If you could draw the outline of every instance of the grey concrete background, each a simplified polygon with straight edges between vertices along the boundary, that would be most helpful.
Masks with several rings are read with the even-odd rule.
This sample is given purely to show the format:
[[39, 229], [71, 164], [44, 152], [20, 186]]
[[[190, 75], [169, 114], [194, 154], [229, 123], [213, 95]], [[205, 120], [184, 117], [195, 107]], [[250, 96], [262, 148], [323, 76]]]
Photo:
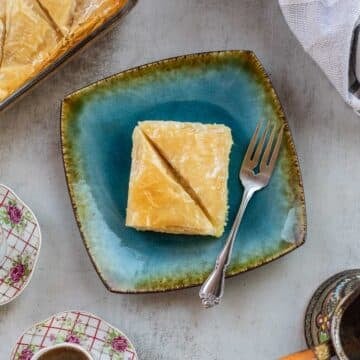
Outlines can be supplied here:
[[[196, 360], [235, 359], [258, 360], [273, 359], [305, 346], [303, 335], [303, 316], [308, 300], [319, 283], [336, 272], [358, 266], [360, 255], [360, 205], [359, 119], [346, 105], [311, 59], [307, 56], [289, 30], [282, 16], [276, 0], [169, 0], [140, 0], [136, 8], [122, 24], [100, 39], [6, 112], [0, 115], [0, 181], [12, 187], [35, 212], [42, 226], [43, 245], [37, 270], [29, 287], [16, 301], [0, 309], [0, 359], [8, 359], [12, 347], [20, 333], [33, 323], [62, 310], [81, 309], [96, 313], [125, 331], [136, 345], [140, 359], [192, 359]], [[222, 306], [209, 310], [201, 310], [197, 296], [198, 288], [164, 294], [131, 296], [110, 294], [105, 289], [94, 271], [81, 240], [74, 219], [66, 187], [60, 149], [59, 126], [60, 100], [68, 93], [100, 78], [143, 63], [175, 55], [215, 49], [253, 49], [269, 73], [285, 109], [293, 133], [301, 164], [306, 195], [308, 215], [308, 241], [301, 249], [267, 266], [229, 280]]]

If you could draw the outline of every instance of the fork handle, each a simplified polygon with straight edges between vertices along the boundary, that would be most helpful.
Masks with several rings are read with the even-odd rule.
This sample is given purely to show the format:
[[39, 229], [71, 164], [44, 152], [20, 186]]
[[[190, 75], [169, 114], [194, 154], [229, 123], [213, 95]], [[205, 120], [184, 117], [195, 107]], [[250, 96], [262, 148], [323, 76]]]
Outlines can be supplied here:
[[203, 305], [207, 308], [213, 307], [215, 305], [219, 304], [224, 292], [225, 276], [226, 270], [230, 262], [233, 245], [236, 238], [243, 215], [249, 202], [255, 191], [253, 188], [245, 188], [241, 203], [227, 240], [222, 250], [218, 256], [216, 262], [215, 267], [201, 287], [199, 294]]

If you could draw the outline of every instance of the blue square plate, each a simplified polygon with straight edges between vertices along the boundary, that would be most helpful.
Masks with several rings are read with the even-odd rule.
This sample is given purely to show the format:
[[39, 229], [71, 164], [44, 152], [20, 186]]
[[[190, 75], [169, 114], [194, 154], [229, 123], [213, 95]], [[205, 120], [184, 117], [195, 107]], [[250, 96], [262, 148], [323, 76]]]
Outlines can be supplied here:
[[[238, 207], [243, 190], [238, 179], [240, 165], [251, 136], [259, 119], [268, 119], [280, 125], [286, 122], [281, 106], [269, 79], [259, 61], [253, 53], [248, 51], [227, 51], [189, 55], [165, 60], [126, 71], [91, 85], [68, 96], [63, 102], [61, 120], [62, 147], [66, 174], [74, 211], [86, 247], [98, 273], [108, 289], [115, 292], [136, 293], [172, 290], [201, 284], [213, 267], [216, 257], [223, 245]], [[229, 221], [224, 234], [220, 239], [211, 237], [174, 235], [151, 232], [141, 232], [125, 227], [125, 220], [132, 145], [131, 136], [137, 122], [146, 119], [172, 120], [211, 123], [223, 123], [232, 129], [234, 144], [231, 154], [229, 181]], [[304, 196], [297, 156], [289, 128], [286, 123], [283, 145], [278, 164], [268, 187], [255, 195], [246, 212], [234, 247], [231, 264], [226, 273], [230, 276], [243, 272], [274, 260], [300, 246], [304, 241], [306, 230], [306, 221]]]

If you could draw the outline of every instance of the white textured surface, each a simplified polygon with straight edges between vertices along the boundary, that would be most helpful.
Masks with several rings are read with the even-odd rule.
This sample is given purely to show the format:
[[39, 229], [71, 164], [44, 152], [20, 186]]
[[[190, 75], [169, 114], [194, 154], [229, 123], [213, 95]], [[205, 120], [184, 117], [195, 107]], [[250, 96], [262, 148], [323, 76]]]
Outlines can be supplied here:
[[[359, 266], [360, 254], [360, 184], [360, 122], [315, 64], [304, 52], [286, 25], [276, 0], [184, 0], [178, 1], [142, 0], [123, 24], [95, 43], [0, 117], [0, 181], [11, 186], [36, 214], [42, 226], [43, 246], [37, 270], [30, 285], [17, 301], [0, 309], [0, 360], [6, 360], [17, 337], [34, 322], [66, 309], [81, 309], [96, 313], [120, 328], [133, 340], [141, 359], [270, 360], [303, 347], [303, 315], [310, 296], [319, 283], [337, 271]], [[228, 280], [223, 305], [211, 310], [201, 310], [196, 288], [165, 294], [131, 296], [110, 294], [105, 289], [94, 271], [81, 240], [74, 219], [66, 187], [60, 150], [59, 127], [59, 105], [64, 95], [95, 80], [130, 67], [165, 57], [204, 50], [237, 48], [254, 50], [270, 74], [288, 117], [300, 157], [307, 201], [308, 219], [308, 241], [301, 249], [267, 266]]]

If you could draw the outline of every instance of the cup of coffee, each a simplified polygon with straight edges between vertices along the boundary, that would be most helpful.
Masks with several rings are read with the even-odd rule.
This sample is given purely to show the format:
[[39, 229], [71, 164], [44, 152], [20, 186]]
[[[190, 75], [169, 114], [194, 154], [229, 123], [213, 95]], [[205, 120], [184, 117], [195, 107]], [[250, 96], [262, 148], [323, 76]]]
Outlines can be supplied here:
[[80, 346], [75, 344], [65, 343], [61, 343], [63, 344], [58, 344], [41, 350], [35, 354], [32, 360], [95, 360], [88, 352]]
[[360, 287], [357, 287], [343, 298], [341, 300], [336, 307], [331, 320], [331, 328], [330, 332], [331, 336], [331, 340], [318, 346], [313, 349], [307, 350], [281, 358], [281, 360], [330, 360], [332, 355], [336, 355], [339, 360], [360, 360]]

